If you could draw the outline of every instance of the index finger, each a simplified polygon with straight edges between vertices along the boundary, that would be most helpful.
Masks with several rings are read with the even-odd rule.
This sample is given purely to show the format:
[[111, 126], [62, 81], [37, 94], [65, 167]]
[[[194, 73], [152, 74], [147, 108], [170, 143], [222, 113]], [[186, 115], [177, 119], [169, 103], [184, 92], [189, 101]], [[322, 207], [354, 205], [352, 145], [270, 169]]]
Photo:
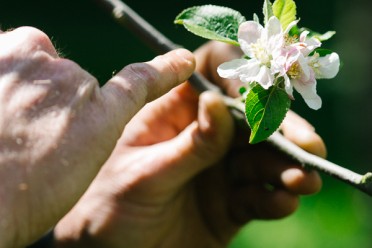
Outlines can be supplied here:
[[242, 57], [242, 52], [239, 47], [238, 47], [221, 42], [211, 41], [202, 46], [195, 51], [195, 55], [197, 63], [196, 70], [203, 74], [205, 77], [225, 91], [228, 95], [232, 97], [236, 97], [240, 96], [239, 90], [244, 84], [239, 80], [235, 80], [222, 78], [218, 75], [217, 71], [217, 67], [221, 64], [227, 61], [238, 58]]
[[127, 66], [111, 79], [103, 86], [102, 91], [107, 109], [121, 124], [125, 123], [147, 103], [159, 97], [167, 92], [174, 87], [187, 80], [195, 69], [194, 55], [185, 49], [179, 49], [157, 57], [150, 61], [145, 63], [140, 63], [132, 64]]

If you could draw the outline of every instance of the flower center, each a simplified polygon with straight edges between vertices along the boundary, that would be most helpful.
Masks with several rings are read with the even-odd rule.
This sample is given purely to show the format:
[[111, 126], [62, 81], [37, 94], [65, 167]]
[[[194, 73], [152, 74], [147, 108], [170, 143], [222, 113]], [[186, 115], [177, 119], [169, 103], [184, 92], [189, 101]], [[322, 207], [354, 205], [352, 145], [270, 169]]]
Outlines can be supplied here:
[[301, 72], [302, 72], [301, 68], [298, 62], [294, 62], [296, 63], [293, 63], [287, 72], [288, 76], [292, 78], [293, 79], [297, 79], [301, 76]]
[[298, 42], [298, 37], [297, 35], [291, 36], [288, 34], [286, 34], [284, 35], [285, 45], [288, 46], [290, 45]]
[[272, 56], [269, 54], [268, 53], [264, 46], [262, 45], [260, 41], [258, 41], [258, 42], [251, 45], [251, 49], [253, 54], [255, 58], [261, 62], [261, 63], [270, 67], [270, 61], [272, 60]]

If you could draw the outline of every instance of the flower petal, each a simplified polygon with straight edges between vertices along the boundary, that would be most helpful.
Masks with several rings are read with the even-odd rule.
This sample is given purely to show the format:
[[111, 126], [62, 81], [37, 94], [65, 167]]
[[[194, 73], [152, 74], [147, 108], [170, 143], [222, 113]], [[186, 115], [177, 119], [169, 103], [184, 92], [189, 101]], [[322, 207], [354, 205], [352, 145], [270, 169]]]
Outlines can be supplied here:
[[251, 43], [247, 43], [245, 40], [241, 39], [239, 39], [240, 47], [240, 48], [243, 52], [246, 55], [250, 58], [254, 58], [255, 56], [253, 48], [252, 50], [252, 45]]
[[306, 39], [308, 34], [311, 32], [308, 31], [303, 31], [300, 35], [299, 41], [301, 42], [305, 42]]
[[304, 82], [308, 81], [312, 81], [315, 80], [314, 73], [313, 73], [311, 68], [308, 63], [308, 58], [305, 58], [301, 53], [297, 61], [298, 62], [301, 69], [301, 78], [300, 80]]
[[271, 73], [270, 69], [265, 66], [261, 66], [258, 74], [256, 77], [255, 81], [259, 83], [263, 88], [267, 89], [274, 84], [273, 83], [274, 78], [272, 74]]
[[292, 47], [288, 47], [287, 51], [286, 52], [285, 62], [283, 65], [286, 73], [290, 68], [291, 68], [293, 64], [297, 62], [299, 63], [301, 67], [305, 65], [303, 64], [306, 63], [305, 59], [300, 52], [296, 48]]
[[302, 82], [298, 80], [292, 80], [292, 83], [294, 87], [301, 95], [309, 107], [315, 110], [321, 108], [322, 102], [321, 98], [317, 95], [316, 88], [316, 79], [312, 80], [314, 81]]
[[241, 75], [252, 74], [253, 72], [254, 76], [256, 76], [258, 72], [259, 69], [258, 62], [255, 63], [254, 61], [245, 59], [237, 59], [226, 62], [222, 64], [217, 68], [217, 72], [221, 77], [226, 78], [233, 79], [237, 79], [241, 77]]
[[312, 38], [304, 40], [305, 48], [300, 51], [305, 55], [303, 56], [307, 56], [313, 51], [317, 48], [321, 46], [321, 42], [317, 39], [312, 37]]
[[295, 25], [298, 25], [296, 24], [300, 21], [299, 20], [295, 20], [291, 22], [286, 28], [284, 32], [284, 34], [290, 33], [289, 32]]
[[238, 34], [238, 42], [240, 43], [240, 47], [243, 52], [250, 58], [254, 57], [254, 52], [252, 51], [251, 44], [255, 44], [261, 38], [264, 27], [258, 23], [253, 21], [247, 21], [242, 23], [239, 27]]
[[329, 79], [335, 77], [339, 71], [340, 63], [339, 55], [336, 53], [332, 53], [321, 58], [320, 56], [318, 59], [317, 64], [314, 64], [315, 77], [318, 79]]
[[291, 99], [294, 99], [293, 94], [293, 87], [288, 76], [285, 73], [284, 76], [284, 80], [285, 90], [287, 94], [288, 94]]
[[258, 39], [260, 39], [263, 28], [264, 30], [263, 26], [258, 23], [254, 21], [245, 21], [247, 22], [243, 22], [239, 27], [238, 34], [238, 40], [244, 40], [247, 44], [256, 43]]
[[287, 58], [284, 53], [284, 55], [276, 55], [276, 53], [273, 57], [275, 58], [271, 61], [271, 70], [273, 74], [279, 73], [280, 76], [283, 76], [287, 71], [286, 65], [287, 61]]
[[265, 31], [267, 32], [267, 41], [270, 37], [278, 35], [282, 33], [282, 28], [280, 22], [278, 18], [274, 16], [272, 16], [268, 21], [265, 27]]
[[256, 82], [257, 77], [260, 71], [260, 62], [255, 59], [250, 59], [247, 64], [244, 68], [244, 70], [241, 70], [239, 77], [242, 82]]
[[241, 68], [245, 66], [247, 64], [247, 60], [243, 59], [235, 59], [230, 61], [229, 61], [222, 64], [217, 68], [217, 72], [219, 75], [219, 76], [223, 78], [236, 79], [238, 78], [240, 73], [241, 73]]

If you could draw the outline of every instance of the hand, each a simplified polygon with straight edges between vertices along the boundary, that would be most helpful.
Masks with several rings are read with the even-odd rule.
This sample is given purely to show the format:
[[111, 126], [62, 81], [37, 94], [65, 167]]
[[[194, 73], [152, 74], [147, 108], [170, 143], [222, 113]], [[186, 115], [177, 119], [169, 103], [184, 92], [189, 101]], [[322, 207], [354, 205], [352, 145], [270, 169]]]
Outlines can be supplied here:
[[[235, 128], [229, 113], [218, 95], [211, 93], [203, 93], [200, 97], [187, 83], [171, 91], [164, 96], [149, 104], [138, 113], [127, 126], [113, 153], [80, 201], [54, 229], [58, 247], [163, 247], [225, 247], [227, 243], [242, 225], [253, 219], [271, 219], [280, 218], [291, 213], [297, 208], [299, 194], [317, 193], [321, 184], [318, 174], [314, 172], [306, 172], [298, 165], [266, 144], [252, 145], [247, 144], [248, 135]], [[282, 129], [285, 135], [296, 130], [298, 136], [289, 136], [293, 141], [310, 151], [322, 156], [326, 155], [323, 142], [306, 121], [291, 113], [285, 122]], [[210, 43], [196, 52], [199, 70], [210, 76], [214, 74], [217, 65], [227, 59], [224, 55], [237, 56], [236, 52], [226, 52], [230, 47], [217, 47], [217, 43]], [[217, 77], [210, 77], [220, 85], [227, 82]], [[227, 90], [233, 93], [233, 87]]]
[[156, 58], [151, 62], [131, 65], [125, 68], [100, 89], [96, 79], [70, 60], [60, 58], [47, 36], [39, 30], [27, 26], [10, 32], [0, 32], [0, 194], [1, 203], [0, 212], [0, 247], [23, 247], [39, 237], [71, 209], [89, 185], [111, 153], [126, 124], [145, 103], [154, 99], [188, 78], [194, 69], [194, 57], [189, 51], [179, 50]]

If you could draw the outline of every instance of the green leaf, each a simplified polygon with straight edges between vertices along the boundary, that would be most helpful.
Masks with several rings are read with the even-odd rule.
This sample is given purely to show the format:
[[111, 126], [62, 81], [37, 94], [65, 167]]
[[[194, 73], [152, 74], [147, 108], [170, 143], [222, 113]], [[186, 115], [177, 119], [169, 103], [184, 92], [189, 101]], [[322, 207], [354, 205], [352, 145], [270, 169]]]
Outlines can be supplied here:
[[273, 4], [273, 12], [275, 16], [279, 19], [283, 29], [287, 29], [286, 28], [292, 21], [296, 20], [296, 5], [294, 1], [292, 0], [276, 0]]
[[254, 86], [248, 94], [246, 100], [246, 116], [248, 123], [251, 128], [251, 134], [249, 142], [253, 144], [260, 142], [265, 140], [278, 129], [290, 107], [291, 101], [285, 91], [277, 86], [273, 86], [266, 90], [258, 84]]
[[324, 41], [328, 40], [333, 37], [336, 33], [335, 31], [329, 31], [323, 34], [318, 33], [314, 32], [313, 34], [309, 34], [312, 36], [316, 38], [320, 41]]
[[238, 29], [240, 24], [245, 21], [245, 17], [238, 12], [230, 8], [212, 5], [204, 5], [202, 6], [197, 6], [189, 8], [180, 13], [176, 18], [174, 22], [177, 24], [185, 25], [184, 26], [187, 30], [197, 35], [207, 39], [215, 40], [224, 42], [239, 46], [237, 35], [238, 33]]
[[264, 24], [266, 24], [270, 18], [270, 17], [274, 16], [272, 5], [272, 4], [269, 0], [265, 0], [264, 2], [263, 9], [264, 20]]
[[316, 38], [320, 41], [324, 41], [328, 40], [333, 37], [336, 33], [335, 31], [329, 31], [323, 34], [316, 32], [307, 28], [302, 28], [301, 27], [300, 32], [307, 31], [309, 31], [309, 36], [312, 37]]
[[317, 39], [322, 42], [322, 41], [326, 41], [332, 38], [336, 33], [335, 31], [327, 31], [326, 33], [322, 34], [305, 27], [300, 28], [297, 26], [293, 26], [289, 33], [292, 36], [300, 36], [301, 33], [305, 31], [307, 31], [309, 32], [308, 37], [313, 37]]
[[253, 21], [258, 22], [256, 23], [260, 23], [258, 15], [255, 13], [253, 15]]

